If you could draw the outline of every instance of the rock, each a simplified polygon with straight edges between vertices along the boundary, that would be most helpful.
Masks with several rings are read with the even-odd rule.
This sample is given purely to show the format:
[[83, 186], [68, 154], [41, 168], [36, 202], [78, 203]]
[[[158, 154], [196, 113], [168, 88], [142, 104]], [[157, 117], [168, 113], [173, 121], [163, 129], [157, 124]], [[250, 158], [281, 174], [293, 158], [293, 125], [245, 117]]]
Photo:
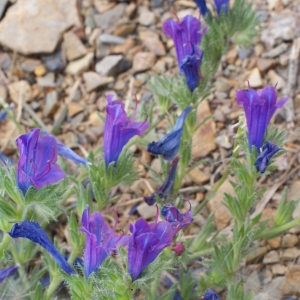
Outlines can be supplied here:
[[274, 58], [285, 52], [286, 52], [289, 47], [287, 44], [283, 43], [278, 46], [274, 48], [273, 48], [269, 51], [262, 54], [262, 57], [265, 58]]
[[99, 117], [97, 112], [96, 111], [92, 113], [91, 113], [89, 117], [89, 121], [93, 127], [97, 127], [103, 125], [103, 122], [101, 118]]
[[68, 105], [68, 114], [71, 118], [72, 117], [81, 112], [84, 110], [83, 106], [75, 102], [70, 102]]
[[109, 34], [101, 34], [99, 38], [100, 40], [103, 44], [118, 45], [124, 44], [125, 41], [126, 40], [120, 37]]
[[214, 222], [217, 229], [222, 229], [226, 227], [229, 223], [231, 219], [231, 215], [227, 209], [223, 204], [223, 199], [224, 193], [227, 193], [232, 195], [234, 194], [234, 190], [228, 179], [221, 185], [221, 186], [216, 193], [209, 201], [207, 205], [208, 208], [211, 214], [212, 212], [214, 217]]
[[38, 59], [27, 58], [21, 63], [21, 67], [24, 72], [28, 72], [30, 73], [34, 72], [35, 69], [40, 65], [41, 65], [41, 61]]
[[298, 297], [300, 297], [300, 291], [299, 287], [300, 277], [300, 265], [297, 264], [292, 267], [287, 274], [286, 278], [283, 285], [282, 292], [283, 295], [287, 295], [289, 296], [294, 295]]
[[232, 148], [232, 143], [229, 138], [228, 135], [224, 134], [222, 134], [218, 136], [215, 141], [216, 141], [216, 142], [219, 146], [223, 148], [228, 149]]
[[147, 70], [153, 67], [155, 63], [156, 59], [156, 54], [152, 52], [139, 52], [134, 56], [133, 61], [133, 68], [134, 72], [139, 72]]
[[53, 53], [65, 30], [73, 26], [80, 26], [80, 22], [76, 4], [76, 0], [23, 0], [17, 2], [9, 8], [5, 16], [0, 24], [0, 42], [1, 44], [25, 55], [40, 53]]
[[151, 0], [150, 3], [151, 1], [151, 5], [153, 8], [162, 7], [163, 6], [164, 0]]
[[[215, 135], [216, 126], [213, 118], [211, 118], [201, 125], [193, 135], [192, 146], [192, 155], [196, 158], [200, 158], [204, 157], [209, 153], [216, 148]], [[199, 104], [197, 111], [197, 117], [198, 123], [202, 122], [205, 118], [211, 115], [211, 113], [208, 102], [206, 99]]]
[[267, 28], [262, 31], [261, 36], [261, 41], [268, 45], [271, 49], [276, 43], [277, 39], [288, 41], [292, 40], [300, 36], [300, 14], [287, 9], [276, 13], [271, 13], [271, 20], [269, 23]]
[[47, 118], [48, 117], [52, 116], [55, 112], [58, 106], [58, 96], [56, 91], [54, 90], [46, 94], [45, 101], [45, 105], [43, 111], [43, 116]]
[[88, 70], [93, 60], [94, 55], [93, 53], [89, 53], [84, 56], [84, 57], [74, 61], [70, 62], [67, 66], [65, 72], [72, 75], [78, 75], [87, 70]]
[[245, 49], [243, 48], [239, 50], [238, 53], [238, 57], [242, 60], [246, 59], [253, 51], [253, 48]]
[[[282, 288], [285, 281], [285, 277], [281, 276], [278, 277], [274, 278], [273, 278], [268, 287], [266, 287], [267, 291], [265, 298], [260, 298], [259, 300], [265, 299], [280, 300], [282, 299]], [[287, 298], [286, 300], [288, 300]]]
[[37, 82], [40, 87], [54, 87], [56, 86], [55, 81], [55, 74], [51, 72], [52, 73], [48, 73], [44, 76], [40, 77], [37, 78]]
[[215, 84], [216, 90], [220, 92], [229, 92], [229, 91], [232, 87], [232, 86], [231, 82], [227, 79], [223, 77], [222, 77], [218, 78], [218, 79]]
[[10, 56], [6, 53], [0, 53], [0, 67], [2, 70], [6, 70], [10, 68], [11, 64], [11, 60]]
[[189, 175], [193, 182], [200, 185], [209, 181], [209, 177], [206, 173], [202, 171], [197, 167], [191, 171], [187, 174]]
[[276, 87], [278, 91], [286, 86], [286, 83], [284, 79], [280, 76], [273, 70], [271, 70], [267, 73], [267, 77], [270, 81], [273, 86], [277, 85]]
[[285, 261], [289, 260], [293, 260], [299, 257], [300, 255], [300, 249], [299, 249], [296, 247], [291, 247], [293, 248], [289, 248], [285, 249], [282, 255], [282, 259]]
[[83, 77], [87, 91], [88, 92], [90, 92], [98, 88], [99, 87], [106, 85], [113, 82], [115, 78], [111, 77], [105, 77], [98, 74], [94, 72], [85, 72], [84, 74], [83, 72]]
[[140, 14], [138, 19], [140, 24], [144, 26], [149, 26], [153, 24], [154, 24], [155, 20], [155, 14], [151, 11], [147, 10], [143, 10]]
[[272, 266], [271, 269], [272, 269], [272, 273], [275, 275], [284, 275], [285, 273], [285, 269], [286, 269], [284, 265], [276, 264]]
[[27, 81], [26, 80], [23, 80], [19, 81], [8, 84], [8, 89], [10, 97], [14, 103], [18, 104], [20, 99], [25, 102], [32, 100], [32, 92], [31, 87]]
[[271, 239], [267, 241], [268, 243], [273, 249], [278, 249], [281, 245], [281, 241], [282, 239], [279, 235], [278, 237]]
[[1, 84], [0, 85], [0, 98], [2, 98], [5, 102], [7, 99], [7, 91], [6, 87]]
[[113, 34], [117, 36], [126, 37], [127, 35], [131, 34], [135, 31], [136, 27], [136, 24], [132, 23], [127, 23], [119, 26], [113, 31]]
[[66, 56], [69, 61], [71, 61], [79, 58], [87, 54], [87, 50], [86, 48], [79, 38], [74, 32], [70, 31], [64, 34], [64, 44]]
[[244, 288], [245, 294], [247, 294], [250, 292], [254, 291], [258, 291], [261, 289], [261, 285], [259, 275], [257, 271], [258, 270], [253, 270], [250, 275], [245, 279]]
[[7, 5], [8, 1], [9, 0], [0, 0], [0, 21], [2, 17]]
[[263, 263], [266, 264], [275, 263], [279, 262], [280, 259], [277, 251], [273, 250], [269, 252], [264, 256]]
[[151, 206], [150, 207], [147, 203], [143, 202], [137, 206], [137, 210], [141, 217], [147, 220], [148, 219], [152, 218], [156, 216], [156, 207], [155, 205]]
[[[293, 181], [289, 188], [289, 190], [287, 200], [289, 201], [299, 199], [300, 181], [300, 180], [295, 180], [297, 181]], [[300, 217], [300, 202], [299, 202], [296, 207], [292, 215], [293, 219]]]
[[250, 76], [249, 77], [250, 86], [253, 88], [257, 88], [262, 86], [263, 82], [262, 83], [262, 78], [260, 72], [258, 68], [254, 68], [251, 72]]
[[109, 55], [102, 59], [100, 62], [96, 63], [95, 67], [95, 71], [99, 74], [104, 76], [108, 76], [112, 75], [116, 73], [116, 70], [120, 62], [122, 61], [123, 57], [122, 55]]
[[275, 66], [277, 62], [275, 61], [277, 60], [271, 59], [259, 58], [257, 61], [257, 66], [260, 72], [262, 72], [262, 73], [267, 71]]
[[282, 244], [280, 245], [284, 248], [289, 248], [295, 246], [298, 242], [298, 237], [295, 235], [291, 234], [288, 234], [284, 235], [282, 239]]
[[150, 51], [155, 53], [156, 55], [161, 56], [165, 55], [166, 53], [164, 46], [160, 40], [159, 39], [159, 35], [154, 31], [148, 30], [144, 30], [146, 31], [140, 31], [139, 34], [140, 39], [145, 47]]
[[53, 53], [53, 54], [43, 57], [43, 60], [46, 67], [48, 71], [53, 72], [64, 68], [66, 64], [65, 58], [63, 55], [61, 50], [58, 51]]
[[99, 27], [103, 30], [108, 32], [112, 32], [114, 29], [115, 25], [119, 19], [121, 19], [125, 14], [127, 6], [127, 4], [122, 3], [113, 7], [112, 9], [105, 12], [101, 14], [97, 14], [93, 16], [98, 27]]
[[96, 52], [96, 57], [97, 59], [105, 57], [109, 55], [110, 53], [110, 46], [108, 45], [103, 44], [100, 40], [100, 38], [97, 39]]
[[135, 43], [132, 39], [126, 39], [124, 44], [120, 45], [113, 46], [111, 49], [111, 53], [114, 54], [127, 54], [128, 51], [134, 47]]
[[45, 75], [47, 71], [44, 65], [42, 64], [38, 65], [34, 70], [34, 74], [39, 77]]
[[246, 257], [246, 261], [247, 263], [251, 263], [256, 261], [260, 258], [267, 253], [267, 247], [263, 246], [264, 247], [260, 247], [255, 249], [249, 253]]
[[233, 49], [230, 49], [226, 55], [226, 60], [228, 64], [233, 64], [235, 61], [238, 55], [238, 52], [236, 48], [231, 48]]
[[279, 6], [280, 2], [280, 0], [269, 0], [267, 1], [268, 3], [268, 8], [269, 10], [273, 10], [275, 8]]

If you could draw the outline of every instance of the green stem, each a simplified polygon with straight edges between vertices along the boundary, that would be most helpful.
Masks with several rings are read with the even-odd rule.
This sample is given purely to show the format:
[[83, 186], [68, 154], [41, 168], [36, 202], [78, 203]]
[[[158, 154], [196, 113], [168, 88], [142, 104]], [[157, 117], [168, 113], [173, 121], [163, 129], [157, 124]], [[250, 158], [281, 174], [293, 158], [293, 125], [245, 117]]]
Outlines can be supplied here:
[[151, 287], [151, 293], [154, 300], [157, 298], [158, 286], [160, 281], [161, 273], [162, 272], [159, 272], [156, 277]]
[[57, 273], [56, 273], [51, 276], [51, 282], [48, 289], [47, 290], [44, 298], [45, 300], [49, 300], [54, 293], [57, 289], [59, 285], [61, 282], [61, 278], [59, 274]]
[[194, 253], [190, 255], [190, 259], [192, 259], [190, 260], [200, 258], [201, 256], [208, 255], [214, 253], [214, 248], [210, 248], [210, 249], [203, 250], [195, 252]]
[[1, 243], [0, 246], [0, 257], [3, 257], [3, 254], [6, 249], [7, 249], [10, 243], [10, 235], [9, 237], [8, 233], [4, 232], [3, 234], [3, 238]]

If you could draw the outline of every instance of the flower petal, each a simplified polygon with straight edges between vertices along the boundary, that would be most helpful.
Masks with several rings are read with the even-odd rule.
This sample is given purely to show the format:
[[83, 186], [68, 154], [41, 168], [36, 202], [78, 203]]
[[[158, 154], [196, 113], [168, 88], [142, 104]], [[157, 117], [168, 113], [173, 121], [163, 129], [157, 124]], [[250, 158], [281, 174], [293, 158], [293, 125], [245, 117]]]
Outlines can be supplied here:
[[17, 264], [16, 266], [12, 266], [2, 270], [0, 270], [0, 284], [3, 281], [8, 277], [15, 273], [19, 267]]

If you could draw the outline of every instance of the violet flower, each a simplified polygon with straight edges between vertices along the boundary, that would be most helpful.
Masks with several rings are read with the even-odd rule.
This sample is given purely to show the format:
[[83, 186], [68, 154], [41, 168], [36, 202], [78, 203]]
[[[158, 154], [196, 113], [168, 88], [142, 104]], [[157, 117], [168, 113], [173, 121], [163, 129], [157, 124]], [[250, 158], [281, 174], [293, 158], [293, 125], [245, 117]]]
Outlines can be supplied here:
[[219, 298], [218, 294], [213, 291], [209, 289], [205, 292], [204, 299], [202, 300], [219, 300]]
[[104, 155], [107, 168], [111, 162], [117, 162], [119, 156], [123, 148], [132, 137], [136, 135], [142, 136], [147, 129], [150, 125], [149, 122], [134, 122], [136, 107], [133, 114], [129, 119], [124, 109], [124, 106], [122, 102], [118, 100], [113, 100], [113, 95], [109, 94], [107, 97], [108, 104], [106, 107], [106, 116], [104, 132], [104, 143], [103, 141]]
[[135, 281], [147, 266], [156, 259], [157, 256], [161, 253], [163, 249], [171, 245], [173, 237], [173, 230], [169, 222], [165, 221], [157, 222], [158, 214], [154, 223], [149, 224], [142, 218], [136, 221], [135, 224], [130, 224], [129, 230], [132, 234], [129, 239], [128, 252], [128, 271], [131, 276], [133, 282]]
[[200, 69], [203, 53], [199, 47], [203, 34], [206, 34], [207, 26], [201, 32], [201, 22], [196, 18], [191, 15], [186, 15], [181, 21], [177, 22], [171, 19], [168, 20], [163, 23], [163, 31], [166, 36], [169, 36], [173, 39], [177, 56], [178, 64], [181, 73], [185, 74], [187, 85], [192, 93], [196, 87], [199, 81], [200, 75]]
[[16, 266], [12, 266], [2, 270], [0, 270], [0, 283], [6, 279], [8, 277], [15, 273], [19, 267], [18, 265], [14, 265]]
[[151, 206], [152, 205], [156, 202], [155, 197], [156, 195], [162, 199], [168, 199], [171, 195], [173, 190], [176, 174], [177, 165], [179, 161], [179, 156], [177, 156], [172, 162], [171, 166], [169, 170], [169, 173], [166, 179], [162, 185], [153, 193], [150, 196], [144, 197], [145, 202], [149, 205]]
[[40, 129], [35, 129], [30, 133], [21, 135], [16, 140], [20, 155], [18, 166], [18, 171], [17, 180], [18, 186], [25, 195], [28, 189], [28, 188], [34, 185], [38, 190], [45, 186], [56, 183], [65, 178], [65, 174], [57, 163], [57, 143], [54, 137], [48, 136], [40, 136]]
[[180, 146], [180, 142], [186, 117], [191, 110], [193, 106], [188, 106], [177, 119], [174, 126], [171, 131], [167, 134], [160, 140], [157, 142], [153, 142], [148, 145], [147, 150], [149, 152], [156, 155], [162, 155], [166, 160], [171, 161], [176, 155], [178, 151]]
[[228, 12], [229, 2], [229, 0], [214, 0], [216, 8], [218, 15], [220, 15], [223, 8], [225, 14], [229, 13]]
[[175, 244], [171, 249], [171, 251], [174, 251], [176, 256], [180, 256], [185, 250], [185, 249], [184, 245], [180, 242], [175, 242]]
[[[90, 163], [85, 159], [80, 156], [71, 149], [54, 137], [56, 141], [57, 143], [57, 154], [61, 156], [71, 160], [77, 163], [82, 164], [86, 166]], [[51, 135], [47, 132], [43, 130], [41, 132], [43, 136], [49, 136], [53, 137], [52, 135]]]
[[32, 222], [27, 220], [14, 224], [11, 230], [8, 234], [13, 238], [21, 238], [19, 237], [25, 238], [40, 245], [47, 250], [65, 272], [70, 275], [75, 273], [75, 272], [62, 255], [50, 241], [46, 233], [40, 225], [36, 221]]
[[175, 235], [182, 229], [193, 221], [193, 218], [191, 212], [191, 206], [190, 204], [190, 208], [187, 212], [183, 213], [180, 213], [176, 206], [164, 206], [161, 211], [161, 213], [165, 218], [165, 220], [169, 222], [173, 228], [174, 234]]
[[102, 263], [110, 253], [117, 250], [116, 247], [117, 245], [127, 246], [129, 237], [124, 235], [120, 236], [116, 235], [115, 232], [118, 220], [116, 222], [112, 230], [106, 222], [103, 217], [99, 212], [95, 212], [90, 215], [89, 212], [90, 210], [88, 204], [82, 215], [82, 227], [78, 229], [86, 234], [86, 244], [84, 254], [84, 263], [86, 278], [88, 278], [91, 273], [97, 270]]
[[266, 170], [269, 164], [271, 159], [275, 154], [281, 150], [285, 150], [278, 147], [274, 144], [271, 142], [267, 141], [264, 145], [263, 144], [262, 151], [257, 158], [254, 165], [256, 166], [257, 170], [258, 171], [263, 174]]
[[237, 102], [238, 104], [243, 105], [246, 117], [247, 124], [248, 130], [248, 135], [250, 150], [252, 150], [252, 146], [256, 146], [258, 152], [260, 152], [268, 124], [269, 123], [277, 108], [281, 108], [288, 100], [288, 98], [284, 98], [276, 103], [277, 98], [275, 88], [271, 86], [268, 86], [262, 89], [256, 90], [250, 88], [250, 85], [248, 90], [239, 90], [236, 92]]
[[201, 15], [206, 16], [207, 13], [209, 13], [209, 11], [206, 4], [206, 0], [195, 0], [196, 3], [200, 11]]

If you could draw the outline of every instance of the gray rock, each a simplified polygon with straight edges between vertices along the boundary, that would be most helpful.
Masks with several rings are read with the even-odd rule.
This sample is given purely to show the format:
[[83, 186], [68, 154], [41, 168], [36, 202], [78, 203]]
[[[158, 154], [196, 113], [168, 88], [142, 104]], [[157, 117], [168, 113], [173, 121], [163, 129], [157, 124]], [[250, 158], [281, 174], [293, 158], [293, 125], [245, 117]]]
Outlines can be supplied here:
[[87, 50], [86, 48], [77, 35], [71, 31], [70, 31], [64, 34], [64, 45], [67, 59], [70, 61], [77, 59], [87, 54]]
[[8, 2], [8, 0], [0, 0], [0, 19], [1, 19], [5, 9]]
[[98, 74], [105, 76], [109, 76], [114, 74], [117, 67], [123, 58], [123, 56], [121, 55], [111, 55], [109, 56], [108, 56], [103, 59], [95, 65], [95, 69]]
[[55, 111], [58, 105], [58, 96], [56, 91], [54, 90], [46, 94], [46, 98], [45, 105], [43, 111], [44, 118], [45, 117], [50, 117]]
[[77, 11], [76, 0], [23, 0], [17, 2], [9, 8], [5, 16], [0, 24], [0, 42], [1, 44], [25, 55], [40, 53], [52, 53], [60, 40], [64, 31], [73, 26], [80, 26], [80, 22]]
[[141, 12], [139, 16], [139, 22], [140, 24], [145, 26], [149, 26], [153, 24], [154, 24], [155, 20], [155, 14], [152, 12], [148, 10], [145, 10]]
[[37, 59], [27, 58], [21, 63], [21, 67], [24, 72], [27, 72], [32, 73], [35, 69], [37, 66], [41, 65], [41, 60]]
[[278, 46], [274, 48], [269, 51], [262, 54], [262, 57], [265, 58], [274, 58], [278, 56], [283, 53], [289, 48], [287, 44], [283, 43]]
[[156, 56], [155, 53], [151, 52], [139, 52], [134, 56], [133, 63], [133, 68], [135, 72], [139, 72], [147, 70], [154, 66], [156, 60]]
[[32, 92], [31, 87], [27, 81], [25, 80], [21, 80], [19, 81], [10, 83], [9, 85], [8, 83], [8, 87], [10, 98], [17, 104], [18, 104], [20, 99], [25, 102], [32, 100]]
[[66, 61], [61, 50], [58, 51], [53, 53], [53, 54], [46, 56], [43, 57], [43, 61], [48, 71], [53, 72], [64, 68], [66, 64]]
[[90, 66], [92, 62], [94, 55], [93, 53], [89, 53], [84, 56], [84, 57], [74, 61], [70, 62], [67, 67], [65, 71], [70, 74], [73, 75], [78, 75], [87, 70]]
[[83, 72], [83, 77], [86, 87], [87, 91], [90, 92], [100, 87], [108, 84], [113, 82], [114, 80], [114, 78], [112, 77], [108, 77], [102, 76], [94, 72], [85, 72], [84, 74]]
[[123, 44], [125, 43], [125, 39], [121, 38], [121, 37], [109, 34], [101, 34], [99, 38], [100, 40], [103, 44], [118, 45]]
[[8, 53], [2, 52], [4, 53], [0, 53], [0, 67], [2, 70], [6, 70], [10, 68], [11, 64], [11, 58]]
[[37, 82], [40, 87], [54, 87], [56, 86], [55, 81], [55, 77], [54, 73], [50, 72], [51, 73], [47, 73], [45, 76], [39, 77], [37, 77]]
[[253, 48], [247, 49], [243, 49], [245, 48], [241, 49], [238, 51], [238, 57], [242, 60], [246, 59], [253, 51]]

